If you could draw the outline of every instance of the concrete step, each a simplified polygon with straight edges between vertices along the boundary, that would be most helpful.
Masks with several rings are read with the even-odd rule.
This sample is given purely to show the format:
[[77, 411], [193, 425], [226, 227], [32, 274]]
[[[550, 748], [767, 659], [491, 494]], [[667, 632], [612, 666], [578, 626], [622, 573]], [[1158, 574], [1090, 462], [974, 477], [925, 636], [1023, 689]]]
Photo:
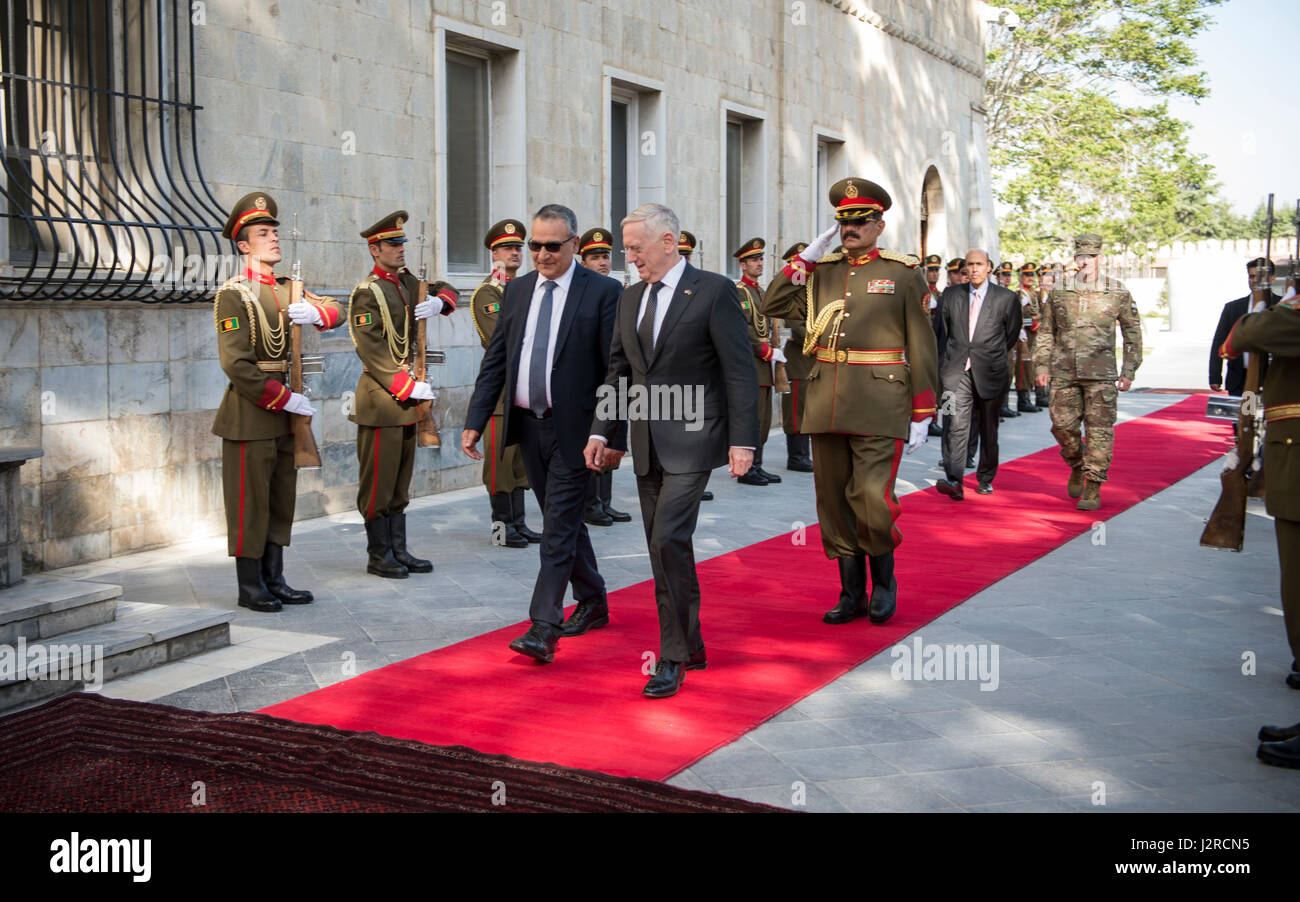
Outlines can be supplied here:
[[117, 603], [117, 620], [67, 632], [48, 639], [22, 640], [9, 646], [0, 646], [0, 711], [37, 703], [64, 692], [99, 688], [104, 682], [229, 644], [229, 624], [234, 618], [234, 612], [131, 602]]
[[29, 576], [15, 586], [0, 590], [0, 645], [13, 645], [20, 636], [29, 641], [48, 638], [69, 631], [110, 622], [114, 619], [118, 598], [123, 594], [120, 586], [53, 577]]

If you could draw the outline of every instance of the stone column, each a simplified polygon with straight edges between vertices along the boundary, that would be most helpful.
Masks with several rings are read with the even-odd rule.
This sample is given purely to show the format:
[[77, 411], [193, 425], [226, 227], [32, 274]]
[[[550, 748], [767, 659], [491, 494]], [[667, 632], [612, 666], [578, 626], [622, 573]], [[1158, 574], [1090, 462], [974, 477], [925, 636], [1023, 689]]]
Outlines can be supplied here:
[[22, 511], [22, 489], [19, 469], [27, 460], [42, 457], [42, 449], [29, 447], [5, 448], [0, 447], [0, 590], [15, 584], [22, 579], [21, 533]]

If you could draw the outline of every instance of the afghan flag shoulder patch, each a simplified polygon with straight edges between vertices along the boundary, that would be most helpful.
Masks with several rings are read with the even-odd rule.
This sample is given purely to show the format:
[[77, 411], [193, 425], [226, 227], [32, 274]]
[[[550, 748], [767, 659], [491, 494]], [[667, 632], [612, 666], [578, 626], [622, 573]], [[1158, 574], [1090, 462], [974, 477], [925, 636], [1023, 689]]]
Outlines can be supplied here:
[[224, 333], [234, 331], [240, 328], [239, 317], [229, 317], [219, 321], [219, 332]]
[[372, 314], [368, 313], [362, 313], [364, 314], [359, 314], [354, 317], [354, 325], [359, 326], [366, 326], [372, 324]]
[[484, 306], [484, 312], [489, 314], [498, 313], [500, 309], [500, 302], [495, 302]]

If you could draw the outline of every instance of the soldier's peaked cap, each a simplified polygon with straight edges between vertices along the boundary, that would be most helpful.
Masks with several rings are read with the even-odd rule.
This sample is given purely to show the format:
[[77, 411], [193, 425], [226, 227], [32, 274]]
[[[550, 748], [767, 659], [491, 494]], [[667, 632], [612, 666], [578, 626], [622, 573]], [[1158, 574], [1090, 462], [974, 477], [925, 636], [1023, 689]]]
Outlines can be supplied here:
[[581, 257], [593, 253], [607, 253], [611, 251], [611, 234], [609, 230], [599, 227], [586, 231], [579, 239], [579, 250]]
[[1035, 275], [1041, 270], [1034, 262], [1025, 262], [1020, 268], [1020, 273], [1023, 275]]
[[959, 271], [964, 263], [963, 258], [954, 258], [947, 263], [947, 271], [951, 273]]
[[361, 237], [367, 240], [370, 245], [380, 241], [388, 241], [394, 243], [404, 243], [408, 240], [404, 232], [404, 226], [410, 217], [406, 210], [398, 210], [386, 216], [360, 233]]
[[782, 254], [782, 259], [787, 262], [807, 248], [808, 243], [800, 241], [793, 244]]
[[765, 241], [761, 238], [752, 238], [743, 243], [737, 250], [733, 252], [733, 257], [739, 260], [744, 260], [754, 256], [761, 256], [765, 248]]
[[940, 268], [943, 264], [943, 260], [938, 254], [931, 254], [926, 257], [924, 261], [926, 268]]
[[832, 185], [829, 191], [829, 201], [835, 209], [835, 218], [839, 220], [860, 218], [873, 213], [883, 213], [892, 207], [892, 200], [888, 192], [878, 184], [862, 178], [850, 177], [841, 180]]
[[229, 215], [223, 228], [223, 236], [234, 241], [240, 230], [246, 226], [257, 223], [278, 226], [277, 205], [273, 198], [263, 190], [246, 195], [236, 202]]
[[525, 243], [526, 231], [522, 221], [508, 218], [500, 221], [489, 228], [484, 240], [484, 246], [489, 249], [507, 245], [521, 245]]
[[691, 254], [696, 248], [698, 243], [696, 237], [688, 231], [682, 230], [679, 235], [678, 246], [679, 253], [685, 255]]

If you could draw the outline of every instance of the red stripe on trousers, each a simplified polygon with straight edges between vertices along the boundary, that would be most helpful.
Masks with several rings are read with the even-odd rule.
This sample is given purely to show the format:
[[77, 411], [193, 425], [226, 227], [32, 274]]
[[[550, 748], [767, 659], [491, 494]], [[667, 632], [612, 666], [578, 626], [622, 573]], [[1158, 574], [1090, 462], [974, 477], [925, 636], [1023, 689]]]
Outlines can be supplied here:
[[374, 462], [372, 480], [372, 493], [368, 510], [367, 519], [373, 519], [373, 514], [379, 469], [379, 449], [381, 432], [377, 427], [375, 431]]
[[901, 542], [902, 537], [896, 526], [896, 522], [901, 513], [901, 506], [891, 498], [901, 460], [904, 441], [895, 438], [895, 451], [893, 459], [890, 478], [884, 489], [884, 500], [891, 514], [891, 533], [894, 539], [894, 547], [898, 546]]
[[242, 556], [242, 543], [244, 528], [245, 490], [245, 454], [246, 442], [240, 442], [240, 489], [238, 511], [238, 519], [239, 523], [237, 532], [236, 557]]
[[490, 474], [491, 494], [495, 494], [497, 485], [496, 472], [497, 474], [497, 457], [495, 453], [496, 438], [495, 429], [495, 417], [489, 417], [489, 425], [491, 440], [488, 451], [491, 458], [490, 469]]

